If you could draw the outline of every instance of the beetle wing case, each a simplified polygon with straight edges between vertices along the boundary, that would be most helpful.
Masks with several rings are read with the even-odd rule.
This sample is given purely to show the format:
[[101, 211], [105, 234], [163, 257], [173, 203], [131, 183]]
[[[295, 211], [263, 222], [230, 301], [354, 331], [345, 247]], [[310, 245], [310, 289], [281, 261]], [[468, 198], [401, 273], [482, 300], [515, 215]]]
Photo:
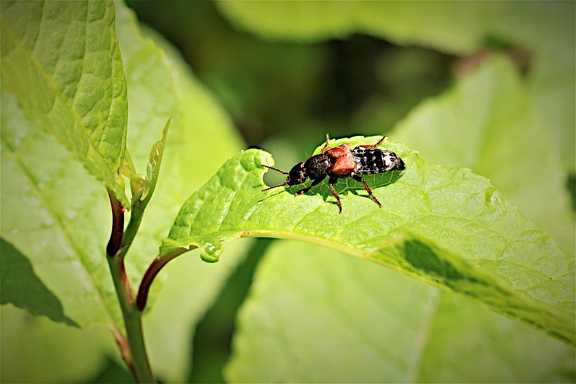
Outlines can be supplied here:
[[339, 195], [334, 187], [339, 178], [351, 177], [362, 184], [372, 200], [380, 207], [382, 206], [364, 179], [359, 175], [374, 174], [405, 169], [404, 163], [394, 152], [377, 148], [386, 137], [382, 137], [375, 145], [360, 145], [351, 149], [347, 143], [333, 148], [329, 148], [330, 139], [326, 134], [326, 142], [320, 154], [312, 156], [305, 161], [297, 164], [287, 173], [276, 168], [264, 165], [263, 166], [288, 175], [285, 183], [267, 188], [263, 191], [282, 186], [292, 186], [304, 183], [308, 177], [313, 182], [308, 186], [299, 190], [295, 195], [303, 195], [329, 175], [329, 187], [337, 201], [340, 214], [342, 211], [342, 206]]
[[344, 176], [356, 171], [357, 165], [356, 161], [355, 161], [349, 146], [348, 144], [344, 144], [334, 148], [330, 149], [325, 152], [331, 159], [333, 164], [328, 173], [340, 176]]

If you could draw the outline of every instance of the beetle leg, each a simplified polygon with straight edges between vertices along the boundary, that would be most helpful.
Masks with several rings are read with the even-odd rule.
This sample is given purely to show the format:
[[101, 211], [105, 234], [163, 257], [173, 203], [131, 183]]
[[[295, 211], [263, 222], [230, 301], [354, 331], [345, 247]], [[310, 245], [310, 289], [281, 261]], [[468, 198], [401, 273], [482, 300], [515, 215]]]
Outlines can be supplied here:
[[326, 133], [326, 143], [322, 149], [321, 152], [322, 153], [326, 152], [327, 148], [328, 150], [329, 144], [329, 135], [330, 134]]
[[365, 148], [372, 149], [377, 147], [381, 144], [384, 139], [386, 139], [386, 136], [383, 136], [378, 142], [372, 145], [360, 145], [360, 147]]
[[355, 180], [363, 183], [365, 189], [368, 193], [372, 200], [377, 203], [380, 208], [383, 206], [381, 204], [374, 195], [369, 187], [363, 178], [355, 174], [354, 174], [352, 175], [351, 175]]
[[338, 180], [338, 178], [336, 177], [330, 177], [329, 182], [329, 186], [334, 197], [336, 198], [339, 209], [339, 213], [342, 213], [342, 206], [339, 194], [336, 191], [334, 187], [334, 185]]
[[313, 180], [313, 182], [309, 186], [302, 189], [295, 193], [295, 195], [301, 195], [306, 193], [313, 187], [321, 182], [326, 176], [324, 174], [324, 176]]

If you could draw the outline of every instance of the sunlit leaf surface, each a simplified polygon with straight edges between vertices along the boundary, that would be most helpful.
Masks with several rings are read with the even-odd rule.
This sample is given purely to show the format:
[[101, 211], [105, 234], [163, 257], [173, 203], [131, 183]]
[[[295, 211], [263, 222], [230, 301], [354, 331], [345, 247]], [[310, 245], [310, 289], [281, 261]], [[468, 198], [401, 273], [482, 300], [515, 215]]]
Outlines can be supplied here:
[[[487, 180], [464, 169], [447, 169], [425, 162], [407, 147], [386, 141], [382, 146], [397, 153], [406, 163], [406, 171], [381, 174], [369, 179], [375, 194], [384, 205], [381, 209], [366, 196], [361, 184], [347, 179], [339, 188], [344, 211], [340, 215], [326, 183], [304, 195], [294, 196], [283, 188], [262, 192], [263, 164], [272, 164], [271, 155], [259, 150], [247, 150], [228, 161], [214, 177], [184, 204], [160, 252], [164, 253], [176, 248], [201, 248], [202, 256], [206, 261], [217, 261], [223, 249], [222, 242], [240, 237], [262, 236], [302, 240], [330, 247], [394, 268], [431, 284], [438, 285], [483, 303], [495, 310], [530, 323], [567, 342], [574, 342], [573, 326], [574, 296], [574, 260], [558, 248], [548, 236], [519, 214]], [[378, 138], [355, 137], [334, 141], [333, 146], [347, 142], [352, 146], [377, 142]]]
[[3, 86], [16, 96], [25, 116], [40, 128], [52, 135], [81, 161], [91, 174], [103, 182], [129, 208], [128, 201], [123, 190], [114, 177], [122, 161], [125, 148], [127, 113], [126, 82], [114, 26], [114, 7], [111, 1], [69, 2], [33, 2], [3, 1], [1, 5], [2, 13], [2, 76]]

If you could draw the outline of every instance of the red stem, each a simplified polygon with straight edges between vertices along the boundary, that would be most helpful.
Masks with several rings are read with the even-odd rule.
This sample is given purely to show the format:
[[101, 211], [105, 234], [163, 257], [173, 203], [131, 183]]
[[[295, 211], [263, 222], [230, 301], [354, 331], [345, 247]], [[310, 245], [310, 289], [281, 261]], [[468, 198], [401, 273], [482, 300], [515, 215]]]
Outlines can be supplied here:
[[167, 263], [183, 253], [188, 251], [189, 249], [179, 248], [175, 250], [166, 254], [157, 256], [147, 269], [142, 279], [138, 292], [136, 300], [136, 305], [139, 311], [143, 311], [146, 305], [149, 292], [151, 286], [155, 278], [160, 271]]
[[138, 377], [134, 366], [131, 352], [129, 343], [125, 336], [120, 332], [117, 329], [113, 328], [112, 331], [121, 353], [121, 357], [128, 367], [132, 374], [134, 378]]
[[111, 205], [112, 211], [112, 229], [109, 241], [106, 248], [107, 255], [110, 257], [114, 257], [120, 248], [123, 239], [124, 233], [124, 214], [125, 210], [121, 203], [114, 195], [112, 191], [108, 190], [108, 193]]

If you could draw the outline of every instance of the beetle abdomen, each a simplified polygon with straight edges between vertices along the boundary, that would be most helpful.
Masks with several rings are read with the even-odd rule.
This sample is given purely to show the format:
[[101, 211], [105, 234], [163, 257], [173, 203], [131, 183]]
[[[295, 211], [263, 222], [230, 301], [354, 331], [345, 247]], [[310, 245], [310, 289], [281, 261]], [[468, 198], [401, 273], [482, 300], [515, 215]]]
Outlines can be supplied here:
[[355, 147], [352, 151], [352, 154], [357, 165], [356, 174], [375, 174], [395, 170], [404, 170], [404, 163], [395, 153], [391, 151], [372, 148]]

